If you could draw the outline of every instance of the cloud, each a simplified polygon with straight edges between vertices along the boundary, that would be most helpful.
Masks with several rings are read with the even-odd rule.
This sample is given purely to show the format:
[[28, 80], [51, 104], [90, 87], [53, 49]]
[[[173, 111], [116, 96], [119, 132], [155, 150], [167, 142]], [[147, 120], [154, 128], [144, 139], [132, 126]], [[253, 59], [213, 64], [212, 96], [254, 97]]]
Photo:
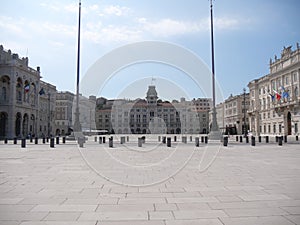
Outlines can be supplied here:
[[0, 16], [0, 26], [1, 30], [6, 30], [14, 34], [22, 35], [23, 37], [23, 34], [24, 36], [22, 27], [24, 24], [24, 20], [22, 19], [16, 21], [16, 20], [11, 17], [5, 16]]
[[106, 6], [103, 11], [105, 16], [105, 14], [108, 15], [123, 16], [128, 15], [131, 11], [131, 9], [127, 7], [116, 5], [108, 5], [110, 6]]
[[[188, 35], [197, 33], [206, 32], [210, 29], [210, 18], [201, 19], [197, 21], [188, 21], [178, 20], [167, 18], [159, 20], [155, 22], [150, 21], [145, 18], [139, 18], [138, 21], [142, 26], [142, 29], [156, 37], [167, 37], [183, 35]], [[240, 24], [239, 20], [233, 18], [229, 18], [223, 17], [225, 18], [215, 18], [214, 25], [215, 29], [219, 30], [223, 30], [234, 29], [238, 28]]]

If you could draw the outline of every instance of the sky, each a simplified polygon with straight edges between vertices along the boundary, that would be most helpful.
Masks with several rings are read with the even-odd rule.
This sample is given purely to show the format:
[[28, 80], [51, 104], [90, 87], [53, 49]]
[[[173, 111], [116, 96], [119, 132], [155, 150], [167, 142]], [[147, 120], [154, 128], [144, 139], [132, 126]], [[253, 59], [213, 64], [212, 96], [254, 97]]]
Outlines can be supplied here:
[[[150, 1], [128, 0], [82, 0], [81, 27], [80, 70], [80, 76], [83, 80], [89, 70], [100, 60], [114, 50], [130, 44], [146, 41], [156, 41], [174, 44], [189, 51], [202, 60], [210, 71], [211, 65], [210, 17], [210, 0], [154, 0]], [[214, 20], [215, 74], [218, 89], [223, 98], [227, 98], [231, 94], [240, 94], [250, 81], [269, 73], [269, 62], [270, 58], [274, 59], [275, 54], [279, 57], [283, 47], [292, 45], [294, 50], [300, 39], [299, 15], [300, 5], [300, 0], [253, 0], [249, 1], [233, 0], [213, 0]], [[40, 66], [43, 80], [56, 85], [58, 91], [67, 91], [76, 92], [77, 29], [78, 23], [78, 1], [74, 0], [13, 0], [2, 0], [0, 11], [0, 44], [20, 56], [29, 58], [29, 66], [33, 68]], [[173, 65], [156, 62], [145, 62], [125, 66], [111, 74], [100, 73], [106, 69], [101, 67], [95, 76], [102, 76], [109, 77], [105, 83], [99, 83], [99, 91], [93, 95], [111, 98], [126, 98], [145, 97], [147, 85], [153, 84], [157, 86], [158, 93], [162, 99], [177, 99], [185, 93], [188, 98], [211, 97], [211, 93], [204, 93], [190, 81], [186, 73]], [[203, 75], [197, 82], [201, 83], [205, 79], [210, 79]], [[128, 52], [128, 56], [134, 53]]]

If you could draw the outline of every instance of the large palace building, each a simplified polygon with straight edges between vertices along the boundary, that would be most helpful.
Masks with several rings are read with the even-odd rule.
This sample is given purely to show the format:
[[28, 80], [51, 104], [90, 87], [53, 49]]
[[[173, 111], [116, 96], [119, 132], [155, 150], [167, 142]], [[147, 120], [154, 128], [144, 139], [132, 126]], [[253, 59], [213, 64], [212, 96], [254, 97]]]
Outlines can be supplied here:
[[296, 49], [292, 51], [292, 46], [286, 47], [282, 50], [280, 59], [275, 54], [275, 60], [270, 59], [270, 73], [258, 79], [251, 81], [248, 85], [250, 93], [250, 106], [248, 110], [250, 125], [250, 130], [257, 135], [292, 135], [299, 134], [300, 112], [300, 97], [299, 93], [300, 67], [300, 48], [298, 42]]
[[33, 69], [28, 66], [28, 58], [19, 58], [18, 54], [14, 54], [9, 50], [6, 52], [1, 44], [0, 49], [0, 138], [26, 137], [29, 135], [36, 135], [41, 136], [42, 134], [46, 135], [53, 132], [55, 103], [56, 87], [48, 83], [41, 81], [40, 67]]
[[211, 100], [207, 98], [200, 98], [187, 101], [183, 98], [180, 101], [174, 100], [172, 102], [159, 100], [155, 85], [149, 85], [145, 99], [129, 100], [122, 99], [108, 100], [104, 98], [98, 98], [96, 105], [96, 126], [98, 130], [106, 130], [111, 133], [128, 134], [128, 133], [139, 134], [154, 133], [187, 134], [185, 133], [193, 134], [206, 133], [210, 130], [208, 129], [209, 119], [209, 113], [211, 102]]

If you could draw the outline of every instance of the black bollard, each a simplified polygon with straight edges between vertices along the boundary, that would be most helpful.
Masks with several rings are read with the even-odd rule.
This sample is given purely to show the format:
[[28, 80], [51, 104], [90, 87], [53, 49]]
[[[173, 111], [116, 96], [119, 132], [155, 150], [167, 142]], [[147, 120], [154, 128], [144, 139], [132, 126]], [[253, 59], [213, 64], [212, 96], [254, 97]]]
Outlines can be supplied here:
[[125, 142], [125, 136], [122, 136], [120, 139], [120, 144], [124, 144]]
[[13, 143], [16, 144], [17, 144], [17, 137], [15, 137]]
[[249, 138], [250, 137], [246, 136], [246, 143], [249, 143]]
[[282, 146], [282, 137], [278, 137], [278, 145], [281, 146]]
[[113, 137], [110, 137], [109, 140], [109, 147], [112, 148], [113, 148]]
[[145, 144], [145, 141], [146, 137], [144, 136], [141, 137], [143, 144]]
[[227, 146], [228, 144], [228, 136], [224, 136], [223, 141], [223, 146]]
[[287, 135], [285, 135], [284, 138], [284, 143], [287, 143]]
[[166, 137], [162, 137], [162, 143], [165, 144], [166, 144]]
[[50, 148], [54, 148], [54, 138], [52, 138], [54, 137], [50, 138]]
[[177, 136], [174, 136], [174, 142], [178, 141], [177, 140]]
[[255, 146], [255, 137], [253, 136], [251, 136], [251, 146]]
[[59, 144], [59, 136], [57, 136], [56, 139], [56, 144]]
[[127, 136], [127, 142], [129, 142], [129, 136]]
[[269, 136], [265, 136], [265, 139], [266, 143], [269, 143]]
[[138, 147], [142, 147], [142, 144], [143, 142], [141, 138], [138, 138]]
[[205, 144], [209, 143], [208, 142], [208, 136], [205, 136]]
[[35, 144], [38, 144], [38, 137], [35, 137]]
[[199, 147], [199, 137], [195, 137], [195, 146], [198, 147]]
[[106, 141], [104, 136], [103, 139], [103, 143], [107, 142]]
[[296, 141], [298, 141], [298, 136], [296, 136]]
[[64, 135], [62, 139], [63, 144], [67, 143], [66, 142], [66, 137]]
[[21, 147], [24, 148], [26, 147], [26, 140], [27, 139], [23, 138], [21, 140]]
[[31, 135], [30, 137], [30, 143], [34, 142], [33, 141], [33, 139]]
[[97, 142], [97, 136], [95, 136], [94, 139], [95, 142]]
[[243, 141], [243, 137], [241, 135], [240, 137], [240, 143], [244, 142]]
[[102, 144], [102, 137], [100, 135], [99, 140], [99, 144]]
[[261, 143], [261, 136], [259, 136], [258, 139], [259, 143]]
[[80, 148], [83, 148], [84, 146], [85, 141], [85, 137], [78, 137], [78, 140], [77, 140]]
[[42, 139], [42, 143], [45, 144], [46, 142], [46, 138], [44, 136]]
[[236, 141], [237, 143], [239, 139], [237, 135], [236, 137]]
[[168, 137], [167, 140], [167, 147], [171, 147], [171, 137]]
[[48, 136], [46, 140], [48, 144], [49, 141], [49, 137]]
[[280, 141], [279, 140], [279, 137], [277, 135], [275, 138], [276, 142]]
[[190, 142], [192, 142], [192, 138], [193, 139], [191, 135], [190, 137]]
[[205, 142], [204, 141], [204, 136], [201, 136], [201, 143]]
[[8, 143], [8, 139], [6, 137], [4, 140], [4, 144], [7, 144]]

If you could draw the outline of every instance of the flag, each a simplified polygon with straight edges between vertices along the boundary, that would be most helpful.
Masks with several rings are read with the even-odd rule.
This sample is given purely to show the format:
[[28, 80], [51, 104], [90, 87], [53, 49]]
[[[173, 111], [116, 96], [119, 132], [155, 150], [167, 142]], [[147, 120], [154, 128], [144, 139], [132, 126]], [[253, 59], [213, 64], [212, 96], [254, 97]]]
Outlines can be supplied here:
[[30, 89], [30, 85], [28, 84], [27, 83], [24, 87], [25, 92], [28, 93]]
[[39, 95], [44, 95], [45, 93], [44, 89], [42, 87], [40, 91], [39, 90]]
[[278, 93], [276, 93], [276, 99], [279, 101], [281, 99], [281, 95]]
[[282, 94], [282, 98], [284, 98], [288, 99], [289, 97], [288, 89], [287, 91], [285, 90]]
[[270, 92], [269, 94], [273, 102], [275, 99], [275, 95], [272, 95]]
[[279, 101], [281, 99], [281, 95], [275, 90], [273, 89], [274, 92], [277, 100]]

